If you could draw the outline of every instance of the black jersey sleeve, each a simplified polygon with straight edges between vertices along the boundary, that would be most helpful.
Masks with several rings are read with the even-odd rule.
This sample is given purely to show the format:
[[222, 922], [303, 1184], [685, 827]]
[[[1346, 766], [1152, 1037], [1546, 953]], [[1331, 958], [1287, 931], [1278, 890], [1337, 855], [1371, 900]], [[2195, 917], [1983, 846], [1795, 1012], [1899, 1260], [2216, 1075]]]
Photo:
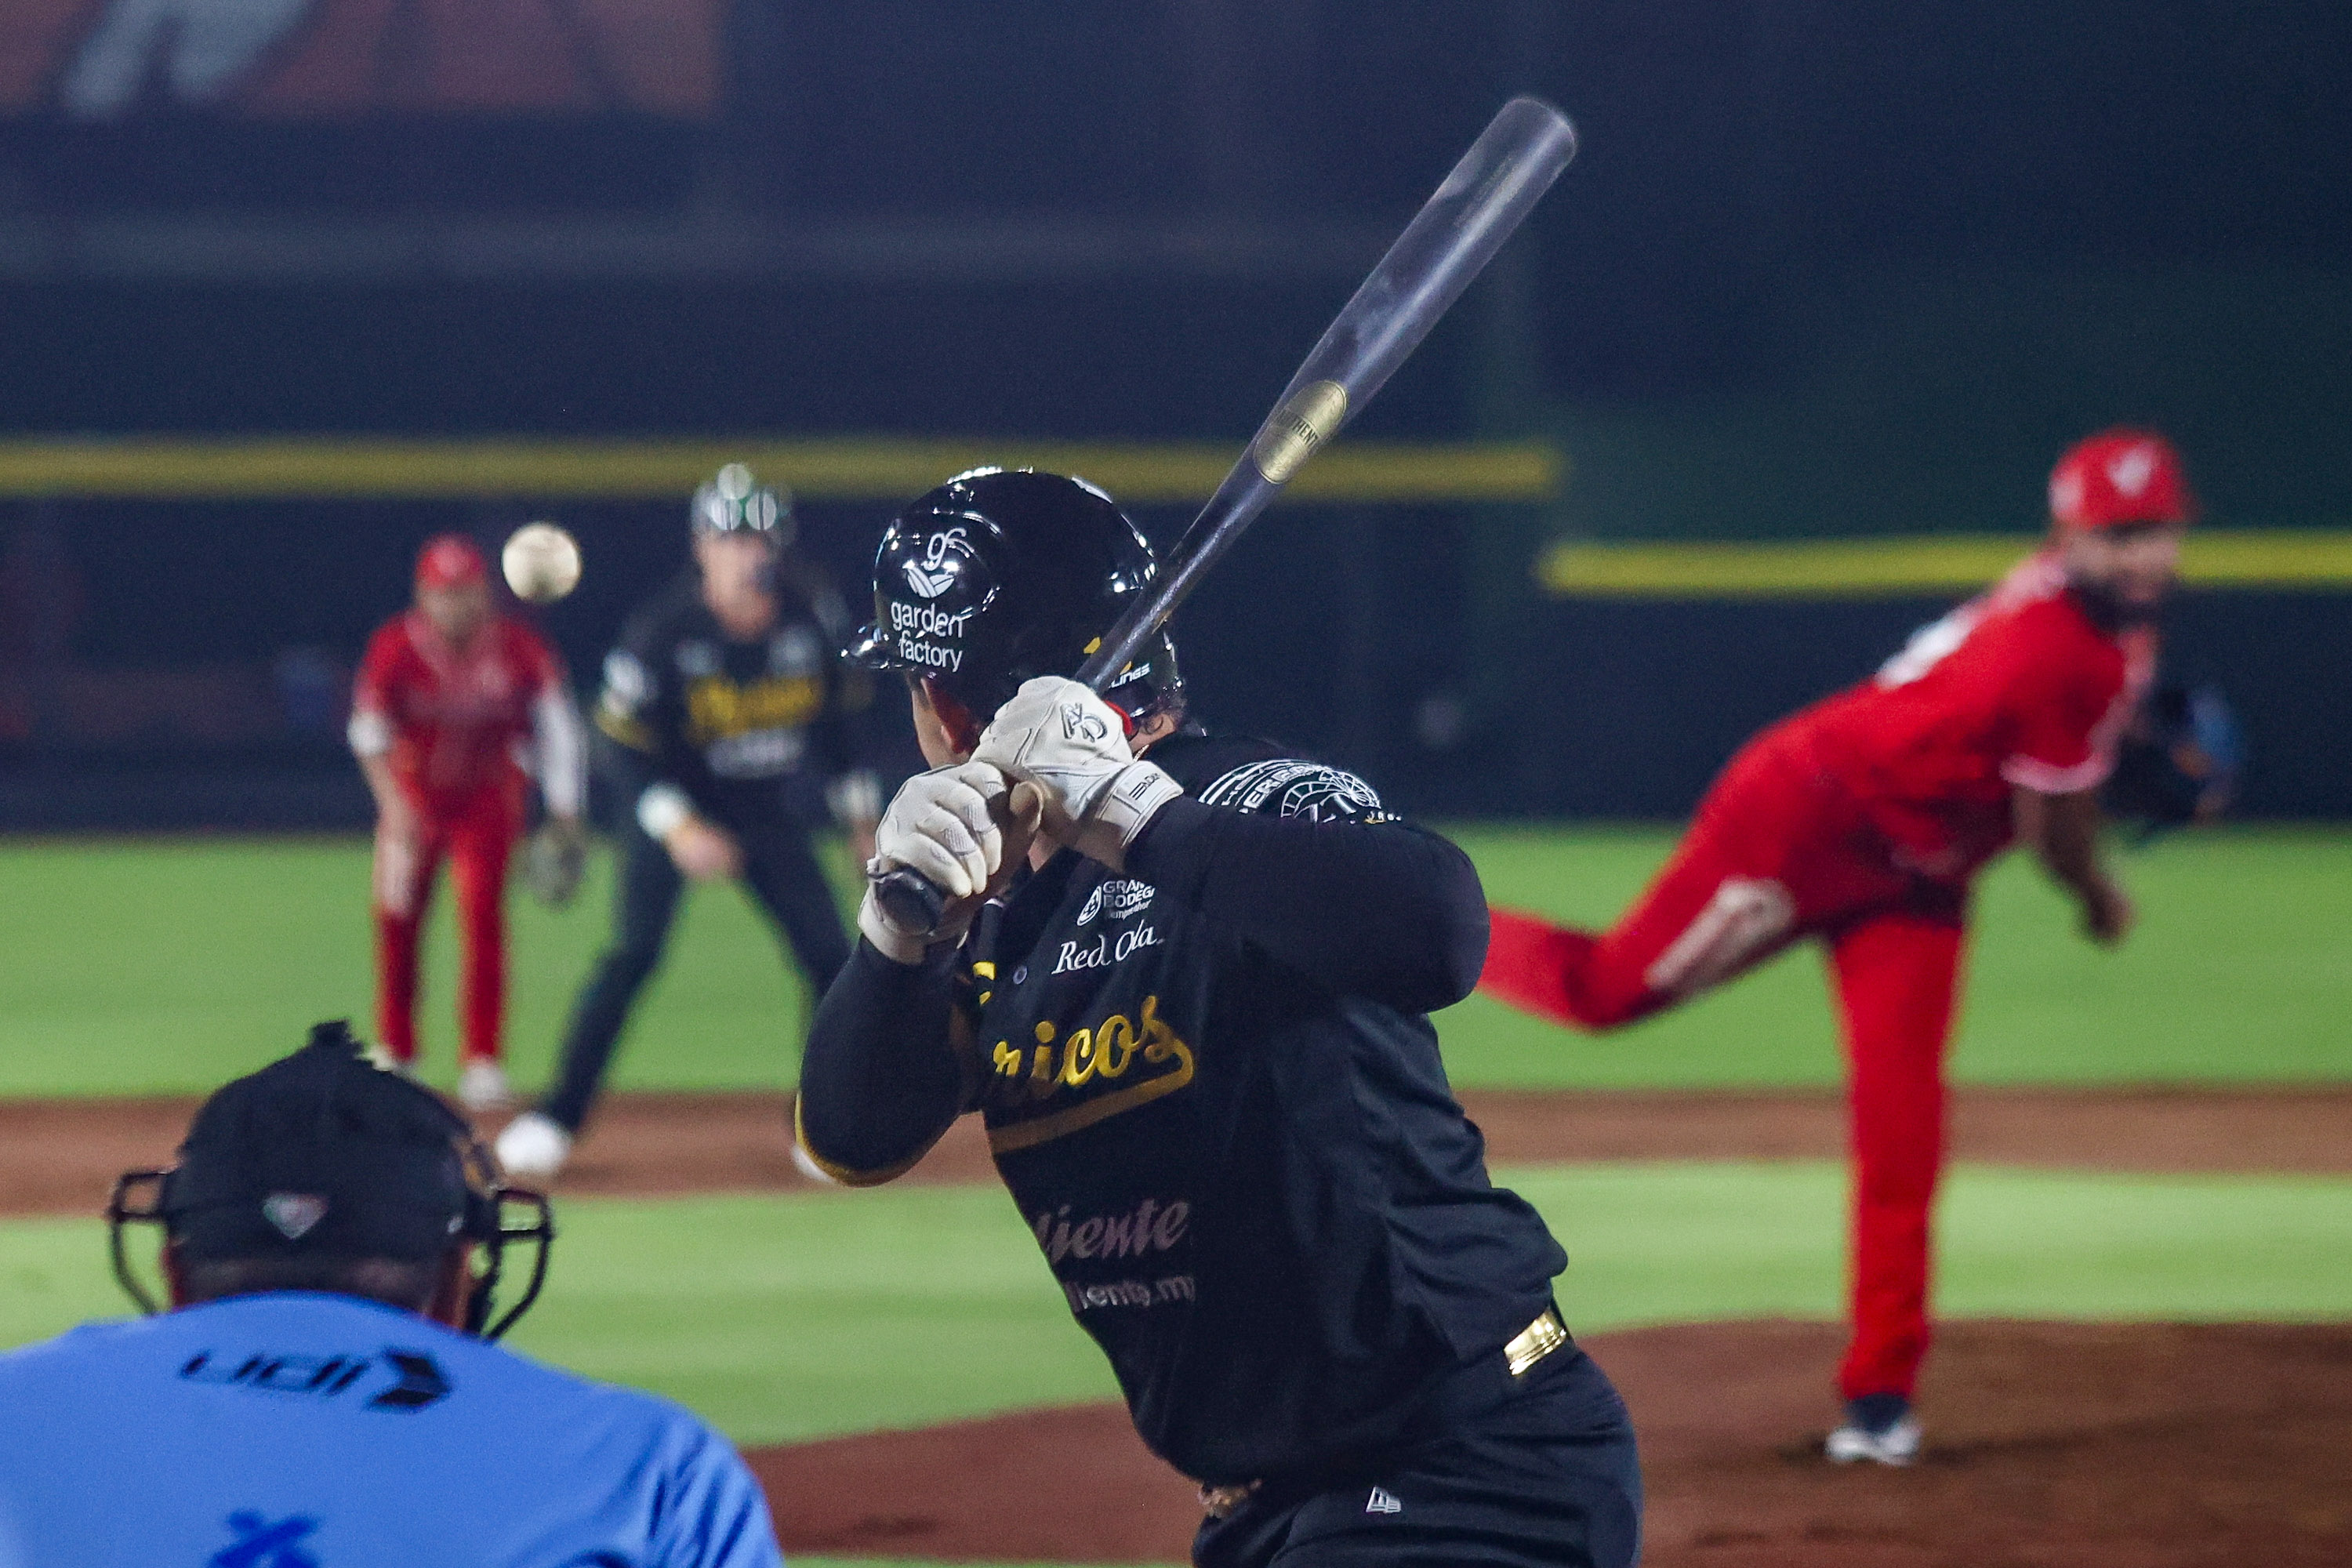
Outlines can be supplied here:
[[644, 792], [658, 783], [687, 784], [697, 779], [696, 760], [678, 728], [681, 700], [667, 657], [674, 639], [673, 590], [631, 617], [604, 661], [593, 722], [603, 737], [602, 763], [625, 813], [634, 814]]
[[935, 1143], [963, 1109], [967, 1087], [952, 1045], [958, 974], [953, 952], [942, 951], [920, 965], [898, 965], [861, 938], [852, 957], [826, 991], [814, 1019], [804, 1051], [796, 1110], [797, 1133], [802, 1148], [829, 1176], [851, 1185], [877, 1184], [904, 1173]]
[[1282, 963], [1338, 993], [1360, 995], [1412, 1014], [1433, 1011], [1460, 1001], [1475, 986], [1489, 935], [1486, 905], [1476, 871], [1459, 847], [1382, 812], [1376, 795], [1351, 774], [1313, 763], [1279, 760], [1239, 770], [1202, 793], [1165, 805], [1128, 852], [1128, 869]]

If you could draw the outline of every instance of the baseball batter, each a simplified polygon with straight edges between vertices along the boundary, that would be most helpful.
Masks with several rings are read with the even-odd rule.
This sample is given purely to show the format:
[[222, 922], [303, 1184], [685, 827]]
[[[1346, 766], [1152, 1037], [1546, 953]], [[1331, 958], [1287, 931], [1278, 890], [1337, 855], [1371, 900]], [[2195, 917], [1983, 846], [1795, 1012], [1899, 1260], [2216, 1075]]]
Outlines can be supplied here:
[[576, 844], [581, 838], [584, 788], [583, 739], [561, 659], [530, 626], [495, 607], [481, 552], [462, 535], [443, 535], [427, 542], [416, 562], [414, 607], [382, 626], [368, 645], [356, 682], [348, 737], [377, 803], [373, 885], [381, 1047], [396, 1066], [415, 1063], [419, 933], [443, 858], [454, 865], [464, 951], [460, 1099], [472, 1110], [496, 1110], [509, 1101], [500, 1056], [506, 981], [504, 896], [509, 861], [525, 821], [523, 756], [531, 755], [552, 827]]
[[1108, 1353], [1145, 1443], [1202, 1485], [1205, 1514], [1194, 1552], [1202, 1565], [1355, 1562], [1631, 1564], [1639, 1551], [1640, 1481], [1627, 1412], [1602, 1373], [1570, 1340], [1550, 1296], [1565, 1256], [1529, 1205], [1488, 1182], [1480, 1138], [1450, 1095], [1428, 1013], [1466, 994], [1484, 954], [1486, 914], [1475, 871], [1454, 846], [1396, 819], [1360, 779], [1262, 742], [1211, 736], [1191, 722], [1171, 640], [1157, 636], [1102, 699], [1067, 678], [1156, 569], [1142, 537], [1099, 490], [1053, 474], [979, 470], [930, 492], [895, 521], [876, 560], [875, 620], [855, 657], [906, 676], [929, 772], [908, 782], [882, 819], [874, 869], [909, 866], [951, 894], [946, 925], [927, 938], [896, 927], [869, 893], [855, 954], [823, 1002], [804, 1059], [797, 1129], [804, 1154], [845, 1184], [884, 1182], [910, 1167], [960, 1114], [981, 1113], [996, 1163], [1079, 1323]]
[[[552, 1237], [542, 1209], [528, 1228], [502, 1217], [518, 1196], [488, 1184], [488, 1161], [462, 1119], [425, 1089], [370, 1064], [344, 1026], [320, 1025], [304, 1048], [215, 1092], [192, 1121], [175, 1169], [125, 1176], [110, 1217], [159, 1222], [173, 1310], [139, 1321], [99, 1322], [0, 1356], [0, 1566], [96, 1568], [397, 1568], [424, 1563], [506, 1568], [775, 1568], [782, 1563], [760, 1487], [725, 1439], [670, 1403], [541, 1367], [489, 1342], [531, 1302], [529, 1294], [493, 1323], [490, 1295], [509, 1241]], [[111, 1500], [92, 1491], [94, 1478], [125, 1478], [136, 1496]]]
[[2171, 587], [2193, 501], [2176, 452], [2160, 436], [2119, 428], [2086, 439], [2064, 454], [2050, 479], [2051, 539], [1993, 588], [1919, 631], [1874, 677], [1767, 729], [1734, 756], [1702, 803], [1688, 835], [1642, 899], [1604, 935], [1498, 910], [1481, 986], [1491, 994], [1547, 1017], [1592, 1031], [1627, 1025], [1732, 978], [1803, 937], [1822, 941], [1838, 993], [1850, 1070], [1853, 1191], [1850, 1346], [1838, 1377], [1847, 1417], [1827, 1442], [1832, 1459], [1908, 1463], [1920, 1447], [1912, 1395], [1928, 1341], [1929, 1217], [1944, 1147], [1943, 1068], [1973, 877], [2013, 839], [2022, 838], [2079, 904], [2084, 933], [2104, 945], [2123, 938], [2134, 911], [2098, 856], [2099, 789], [2154, 668], [2157, 616]]

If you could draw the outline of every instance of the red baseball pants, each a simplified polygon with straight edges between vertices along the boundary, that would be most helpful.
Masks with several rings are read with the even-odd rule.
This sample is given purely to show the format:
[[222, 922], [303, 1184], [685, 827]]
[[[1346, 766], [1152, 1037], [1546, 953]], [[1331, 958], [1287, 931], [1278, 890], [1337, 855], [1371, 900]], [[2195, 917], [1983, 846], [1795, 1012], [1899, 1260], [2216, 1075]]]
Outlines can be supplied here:
[[499, 1057], [505, 992], [504, 890], [508, 863], [521, 826], [521, 803], [515, 788], [499, 785], [454, 801], [416, 802], [420, 828], [413, 861], [388, 869], [379, 863], [374, 908], [379, 982], [378, 1032], [383, 1049], [402, 1064], [414, 1060], [420, 933], [444, 857], [451, 861], [456, 884], [463, 952], [462, 1049], [466, 1060], [496, 1060]]
[[1804, 936], [1822, 939], [1839, 998], [1849, 1070], [1850, 1145], [1853, 1164], [1850, 1309], [1853, 1334], [1838, 1379], [1844, 1398], [1890, 1391], [1910, 1396], [1927, 1348], [1931, 1209], [1941, 1165], [1945, 1117], [1943, 1069], [1965, 931], [1966, 886], [1921, 879], [1895, 868], [1851, 798], [1816, 773], [1797, 738], [1770, 730], [1738, 753], [1712, 787], [1676, 852], [1636, 904], [1605, 935], [1554, 926], [1534, 917], [1496, 910], [1481, 988], [1509, 1004], [1589, 1031], [1622, 1026], [1738, 975]]

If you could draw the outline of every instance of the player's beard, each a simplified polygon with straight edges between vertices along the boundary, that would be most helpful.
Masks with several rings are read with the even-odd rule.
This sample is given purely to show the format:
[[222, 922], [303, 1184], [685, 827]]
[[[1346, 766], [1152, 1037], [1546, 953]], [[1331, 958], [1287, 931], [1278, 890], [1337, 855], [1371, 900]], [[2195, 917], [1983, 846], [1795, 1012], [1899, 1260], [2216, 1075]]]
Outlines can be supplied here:
[[2164, 590], [2151, 599], [2132, 599], [2118, 594], [2111, 584], [2077, 576], [2069, 578], [2069, 590], [2093, 622], [2110, 634], [2158, 624], [2171, 598], [2174, 584], [2168, 580]]

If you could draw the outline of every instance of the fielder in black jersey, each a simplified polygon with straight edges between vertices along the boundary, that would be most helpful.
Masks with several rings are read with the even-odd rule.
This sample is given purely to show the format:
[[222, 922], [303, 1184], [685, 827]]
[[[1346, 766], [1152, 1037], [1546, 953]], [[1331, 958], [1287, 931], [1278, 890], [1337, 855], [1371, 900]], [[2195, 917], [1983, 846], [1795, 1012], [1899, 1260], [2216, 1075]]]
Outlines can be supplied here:
[[614, 938], [577, 1000], [563, 1043], [557, 1081], [541, 1105], [501, 1132], [497, 1151], [509, 1173], [547, 1177], [560, 1168], [591, 1107], [634, 1002], [659, 963], [686, 880], [739, 878], [784, 936], [817, 992], [829, 984], [851, 951], [830, 888], [809, 842], [809, 819], [827, 803], [862, 859], [870, 850], [880, 791], [862, 755], [872, 679], [840, 658], [848, 621], [839, 595], [816, 567], [789, 551], [790, 502], [736, 464], [698, 490], [693, 510], [696, 565], [630, 618], [606, 664], [595, 715], [602, 761], [624, 810]]
[[952, 481], [901, 515], [877, 558], [877, 618], [857, 655], [908, 673], [930, 773], [908, 783], [881, 823], [876, 869], [908, 864], [950, 893], [948, 924], [929, 941], [895, 927], [869, 897], [856, 951], [822, 1004], [806, 1051], [797, 1114], [803, 1151], [839, 1181], [863, 1185], [903, 1173], [965, 1111], [982, 1115], [996, 1162], [1079, 1322], [1107, 1352], [1146, 1444], [1203, 1487], [1201, 1564], [1382, 1563], [1631, 1564], [1639, 1553], [1640, 1483], [1629, 1419], [1608, 1381], [1570, 1340], [1549, 1295], [1565, 1257], [1532, 1208], [1486, 1178], [1481, 1139], [1450, 1095], [1428, 1012], [1466, 996], [1482, 964], [1487, 920], [1476, 873], [1455, 846], [1392, 817], [1360, 779], [1261, 742], [1211, 737], [1186, 724], [1172, 646], [1158, 638], [1103, 700], [1065, 678], [1152, 571], [1148, 547], [1105, 496], [1057, 476], [986, 472]]

